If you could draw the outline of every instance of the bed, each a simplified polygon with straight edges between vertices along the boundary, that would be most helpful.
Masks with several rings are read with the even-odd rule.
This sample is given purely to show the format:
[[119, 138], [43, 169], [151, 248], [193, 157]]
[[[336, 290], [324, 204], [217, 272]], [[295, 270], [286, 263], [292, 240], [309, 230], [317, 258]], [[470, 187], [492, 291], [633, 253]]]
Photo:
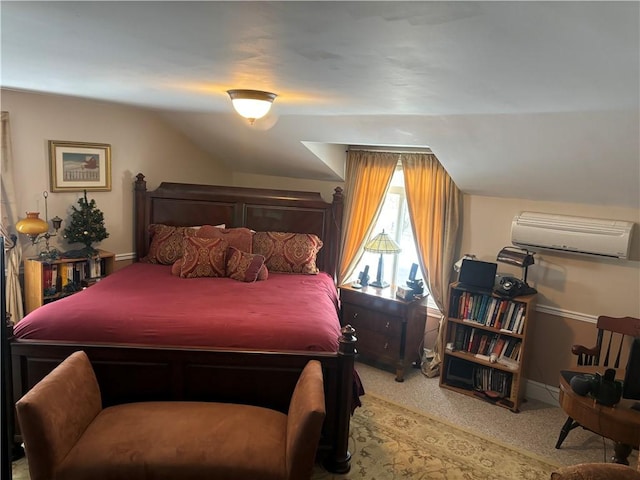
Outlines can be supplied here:
[[[13, 399], [17, 399], [72, 352], [81, 349], [88, 353], [100, 382], [105, 405], [148, 400], [201, 400], [249, 403], [286, 411], [292, 390], [302, 369], [310, 359], [318, 359], [323, 365], [327, 413], [319, 449], [325, 467], [332, 472], [348, 472], [351, 456], [347, 448], [350, 415], [358, 402], [357, 375], [354, 370], [356, 335], [350, 326], [341, 326], [335, 281], [343, 201], [341, 188], [336, 188], [331, 204], [326, 202], [317, 193], [221, 186], [163, 183], [154, 191], [147, 191], [143, 174], [138, 175], [135, 182], [135, 243], [138, 262], [117, 271], [89, 289], [35, 310], [16, 326], [11, 341]], [[243, 282], [232, 278], [182, 278], [173, 265], [148, 263], [153, 251], [149, 226], [194, 227], [224, 225], [229, 229], [249, 229], [257, 235], [267, 232], [285, 232], [315, 236], [323, 242], [316, 256], [317, 274], [309, 275], [269, 271], [266, 281]]]

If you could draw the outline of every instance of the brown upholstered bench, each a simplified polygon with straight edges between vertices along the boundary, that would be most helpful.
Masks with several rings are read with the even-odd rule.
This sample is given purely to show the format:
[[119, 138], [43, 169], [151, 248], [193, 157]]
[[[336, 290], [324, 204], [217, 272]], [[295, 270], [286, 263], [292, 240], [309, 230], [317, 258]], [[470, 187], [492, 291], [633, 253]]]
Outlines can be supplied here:
[[322, 370], [318, 361], [310, 361], [304, 369], [293, 392], [288, 414], [256, 406], [201, 402], [141, 402], [102, 408], [99, 386], [88, 358], [84, 352], [75, 352], [17, 402], [16, 409], [25, 447], [31, 480], [174, 479], [188, 480], [211, 479], [238, 480], [301, 480], [310, 478], [325, 412]]

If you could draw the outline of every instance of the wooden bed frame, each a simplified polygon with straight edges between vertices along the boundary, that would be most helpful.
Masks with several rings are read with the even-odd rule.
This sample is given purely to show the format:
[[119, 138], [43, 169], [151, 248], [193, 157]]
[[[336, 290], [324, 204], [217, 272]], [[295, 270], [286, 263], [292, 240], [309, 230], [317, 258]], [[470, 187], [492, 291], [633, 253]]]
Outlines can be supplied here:
[[[318, 359], [323, 365], [327, 413], [319, 450], [325, 466], [330, 472], [343, 473], [350, 469], [350, 454], [348, 450], [349, 424], [354, 386], [355, 331], [346, 325], [342, 330], [338, 352], [278, 352], [166, 347], [122, 344], [112, 345], [35, 341], [11, 339], [12, 384], [14, 402], [18, 399], [65, 358], [76, 350], [84, 350], [91, 360], [100, 384], [105, 405], [148, 400], [206, 400], [255, 404], [286, 411], [296, 380], [309, 359]], [[172, 183], [162, 183], [155, 191], [147, 191], [144, 176], [138, 173], [135, 185], [135, 241], [137, 260], [145, 256], [149, 245], [148, 226], [153, 223], [183, 226], [224, 223], [229, 227], [247, 227], [257, 231], [286, 231], [298, 233], [315, 233], [325, 242], [317, 258], [318, 267], [335, 278], [339, 247], [343, 203], [342, 190], [336, 187], [332, 203], [324, 202], [318, 193]], [[20, 442], [19, 431], [14, 438]]]

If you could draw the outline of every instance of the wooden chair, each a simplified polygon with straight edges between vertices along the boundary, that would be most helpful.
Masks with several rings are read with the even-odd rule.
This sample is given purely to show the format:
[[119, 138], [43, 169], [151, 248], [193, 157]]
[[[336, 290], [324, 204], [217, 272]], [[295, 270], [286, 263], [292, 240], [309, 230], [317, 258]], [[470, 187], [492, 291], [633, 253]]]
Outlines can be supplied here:
[[[640, 319], [631, 317], [617, 317], [599, 316], [597, 320], [597, 334], [596, 345], [590, 348], [580, 345], [573, 345], [571, 349], [572, 353], [577, 356], [577, 366], [597, 366], [617, 369], [626, 365], [626, 355], [623, 359], [623, 352], [627, 349], [625, 338], [640, 336]], [[569, 416], [561, 430], [555, 448], [559, 449], [570, 431], [581, 425]]]

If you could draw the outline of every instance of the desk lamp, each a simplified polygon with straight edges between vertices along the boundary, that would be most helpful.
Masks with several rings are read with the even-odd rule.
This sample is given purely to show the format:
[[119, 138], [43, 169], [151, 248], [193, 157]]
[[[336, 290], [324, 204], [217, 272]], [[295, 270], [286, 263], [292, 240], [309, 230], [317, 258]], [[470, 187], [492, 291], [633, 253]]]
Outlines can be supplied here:
[[505, 247], [499, 252], [496, 261], [520, 267], [523, 269], [523, 282], [527, 284], [527, 276], [528, 266], [535, 264], [534, 257], [535, 253], [530, 251], [512, 247]]
[[44, 239], [45, 241], [45, 250], [39, 253], [41, 260], [54, 260], [59, 257], [59, 253], [55, 248], [51, 249], [49, 243], [50, 238], [57, 235], [58, 230], [61, 228], [62, 219], [57, 216], [51, 219], [51, 221], [55, 231], [52, 233], [49, 232], [48, 208], [47, 200], [48, 196], [48, 192], [44, 190], [43, 195], [45, 202], [45, 216], [46, 220], [39, 218], [39, 212], [27, 212], [27, 217], [17, 222], [16, 226], [16, 230], [20, 233], [27, 235], [31, 241], [32, 246]]
[[383, 280], [384, 273], [383, 260], [383, 254], [398, 254], [401, 250], [400, 246], [387, 234], [383, 230], [382, 233], [378, 234], [365, 245], [364, 249], [368, 252], [380, 254], [376, 279], [374, 282], [369, 283], [370, 286], [381, 288], [389, 287], [389, 284]]

